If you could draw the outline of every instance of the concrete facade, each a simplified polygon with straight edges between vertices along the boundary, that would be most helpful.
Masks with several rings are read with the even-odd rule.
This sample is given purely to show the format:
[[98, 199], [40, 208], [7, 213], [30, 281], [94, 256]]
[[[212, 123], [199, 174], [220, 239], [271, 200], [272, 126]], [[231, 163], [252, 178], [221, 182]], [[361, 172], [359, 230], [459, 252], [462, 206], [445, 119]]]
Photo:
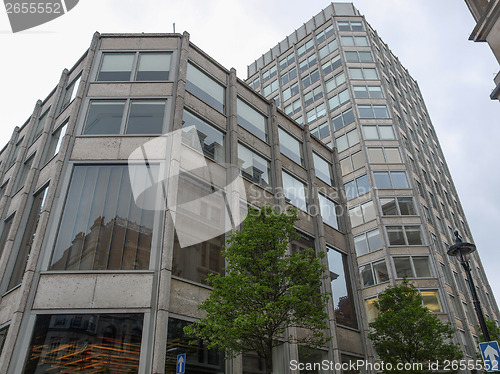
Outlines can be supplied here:
[[[347, 202], [361, 280], [359, 291], [364, 300], [367, 316], [363, 328], [368, 331], [367, 324], [376, 314], [372, 303], [387, 285], [400, 282], [405, 275], [420, 289], [426, 305], [444, 321], [449, 321], [456, 330], [456, 344], [461, 346], [467, 357], [475, 359], [477, 350], [478, 324], [463, 270], [458, 262], [446, 255], [447, 248], [454, 243], [454, 231], [458, 230], [466, 241], [472, 241], [472, 236], [418, 85], [353, 4], [332, 3], [248, 66], [247, 83], [258, 92], [275, 101], [279, 107], [299, 123], [309, 128], [312, 135], [332, 148], [338, 161]], [[486, 317], [498, 323], [499, 311], [477, 252], [473, 256], [473, 276]], [[380, 236], [381, 241], [371, 248], [367, 236]], [[499, 5], [498, 1], [484, 2], [490, 13]], [[420, 261], [430, 266], [421, 272]], [[411, 202], [409, 212], [404, 202]], [[500, 33], [492, 31], [490, 38]], [[402, 182], [393, 179], [401, 175]], [[375, 352], [369, 352], [369, 357], [375, 357]]]

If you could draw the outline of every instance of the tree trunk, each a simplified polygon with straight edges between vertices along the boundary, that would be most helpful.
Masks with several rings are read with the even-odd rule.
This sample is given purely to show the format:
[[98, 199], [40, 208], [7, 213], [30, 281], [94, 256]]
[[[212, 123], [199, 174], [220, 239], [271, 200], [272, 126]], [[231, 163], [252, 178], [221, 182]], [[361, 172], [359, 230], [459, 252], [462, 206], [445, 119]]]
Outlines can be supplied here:
[[273, 347], [272, 343], [272, 339], [267, 345], [267, 349], [265, 359], [265, 366], [266, 374], [272, 374], [273, 365], [272, 354]]

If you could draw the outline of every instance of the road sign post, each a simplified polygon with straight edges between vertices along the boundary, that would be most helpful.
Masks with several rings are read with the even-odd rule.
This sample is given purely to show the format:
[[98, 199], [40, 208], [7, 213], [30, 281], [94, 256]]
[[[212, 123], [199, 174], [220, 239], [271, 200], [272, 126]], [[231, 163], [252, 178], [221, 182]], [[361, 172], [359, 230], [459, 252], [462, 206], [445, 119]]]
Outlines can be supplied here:
[[499, 345], [497, 341], [491, 341], [489, 342], [484, 342], [479, 344], [484, 363], [484, 369], [488, 372], [496, 372], [499, 370], [500, 350]]

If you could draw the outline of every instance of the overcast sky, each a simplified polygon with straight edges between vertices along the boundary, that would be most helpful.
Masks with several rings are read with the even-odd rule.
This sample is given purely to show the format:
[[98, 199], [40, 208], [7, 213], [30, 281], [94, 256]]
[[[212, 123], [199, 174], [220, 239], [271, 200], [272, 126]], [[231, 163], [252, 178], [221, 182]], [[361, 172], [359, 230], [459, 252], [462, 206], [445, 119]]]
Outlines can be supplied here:
[[[449, 166], [490, 283], [497, 297], [500, 297], [500, 237], [500, 173], [496, 163], [500, 158], [500, 104], [489, 99], [494, 77], [499, 66], [487, 44], [469, 42], [468, 38], [475, 24], [463, 0], [358, 0], [354, 4], [418, 82]], [[0, 10], [0, 43], [2, 54], [0, 61], [0, 106], [1, 118], [0, 147], [7, 143], [15, 126], [21, 126], [31, 114], [37, 99], [44, 99], [56, 85], [64, 68], [71, 68], [88, 47], [94, 32], [172, 32], [174, 22], [176, 32], [188, 31], [193, 42], [227, 68], [236, 67], [238, 76], [244, 80], [248, 65], [329, 4], [327, 0], [171, 0], [163, 1], [141, 0], [80, 0], [79, 4], [67, 14], [53, 21], [24, 32], [12, 34], [6, 12]]]

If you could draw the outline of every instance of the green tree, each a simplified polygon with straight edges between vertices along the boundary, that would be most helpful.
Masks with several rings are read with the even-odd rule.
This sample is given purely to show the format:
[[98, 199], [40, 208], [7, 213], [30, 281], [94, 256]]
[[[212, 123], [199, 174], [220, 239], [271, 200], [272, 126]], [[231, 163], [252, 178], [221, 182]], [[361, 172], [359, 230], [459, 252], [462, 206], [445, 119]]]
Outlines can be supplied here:
[[[401, 284], [389, 287], [378, 296], [378, 301], [375, 305], [379, 311], [378, 317], [369, 326], [374, 330], [368, 334], [382, 362], [392, 364], [393, 369], [390, 373], [430, 373], [437, 371], [429, 370], [428, 362], [461, 359], [463, 355], [459, 348], [452, 343], [452, 336], [454, 331], [449, 324], [444, 324], [426, 308], [422, 306], [422, 297], [416, 288], [405, 279]], [[396, 370], [398, 363], [424, 363], [424, 370]]]
[[[500, 341], [500, 328], [494, 321], [487, 319], [485, 321], [488, 332], [492, 341]], [[482, 332], [480, 335], [480, 339], [481, 343], [486, 341]], [[478, 331], [481, 331], [481, 328], [479, 326], [477, 327]]]
[[[325, 276], [325, 267], [322, 263], [323, 253], [316, 257], [313, 249], [308, 249], [292, 254], [288, 252], [290, 242], [298, 237], [294, 224], [298, 219], [296, 210], [280, 213], [266, 205], [260, 210], [251, 209], [240, 230], [232, 234], [228, 240], [223, 255], [227, 261], [225, 276], [211, 275], [209, 281], [213, 289], [208, 299], [198, 306], [207, 316], [185, 328], [185, 333], [202, 340], [208, 347], [225, 351], [227, 359], [245, 352], [254, 351], [265, 361], [267, 374], [272, 372], [272, 349], [284, 342], [298, 343], [311, 347], [324, 345], [327, 339], [324, 334], [328, 318], [325, 309], [329, 295], [320, 291], [321, 281]], [[295, 327], [308, 332], [299, 336], [292, 336], [287, 328]]]

